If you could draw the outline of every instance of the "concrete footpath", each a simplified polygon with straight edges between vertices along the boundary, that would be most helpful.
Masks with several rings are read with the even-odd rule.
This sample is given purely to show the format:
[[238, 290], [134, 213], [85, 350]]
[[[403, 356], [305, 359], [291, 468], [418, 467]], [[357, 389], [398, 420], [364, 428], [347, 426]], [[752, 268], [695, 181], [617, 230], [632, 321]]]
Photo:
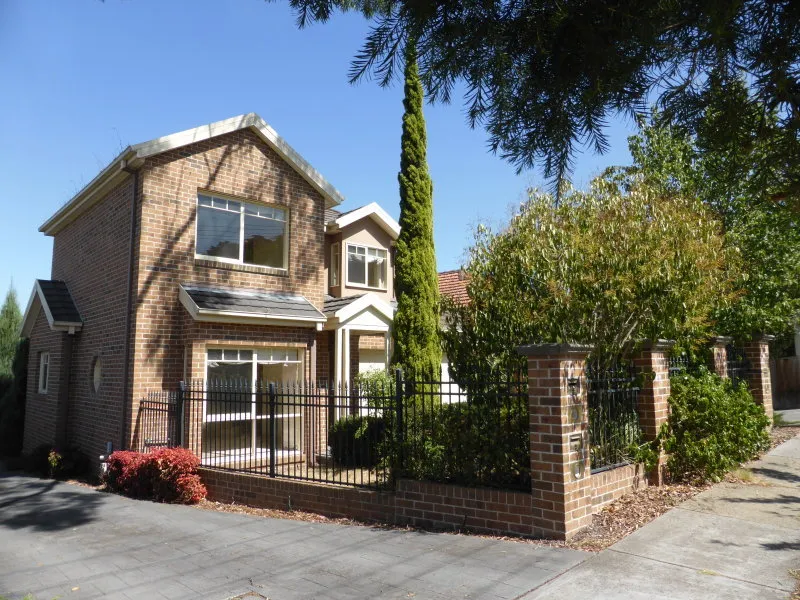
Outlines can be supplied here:
[[800, 569], [800, 436], [769, 452], [763, 459], [746, 465], [752, 476], [752, 482], [745, 484], [719, 484], [677, 507], [621, 541], [525, 596], [526, 600], [557, 599], [682, 599], [755, 600], [788, 599], [797, 583], [791, 572]]

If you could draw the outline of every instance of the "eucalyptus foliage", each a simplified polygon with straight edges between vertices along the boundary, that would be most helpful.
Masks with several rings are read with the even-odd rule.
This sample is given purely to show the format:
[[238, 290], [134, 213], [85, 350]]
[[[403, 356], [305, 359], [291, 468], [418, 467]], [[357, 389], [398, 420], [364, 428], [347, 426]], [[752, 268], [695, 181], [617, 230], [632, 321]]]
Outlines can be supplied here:
[[628, 345], [640, 339], [669, 338], [692, 343], [708, 332], [712, 310], [727, 292], [728, 275], [719, 224], [703, 206], [692, 200], [658, 191], [641, 182], [608, 177], [596, 179], [587, 192], [565, 190], [558, 204], [550, 194], [532, 192], [505, 229], [496, 232], [482, 225], [477, 229], [468, 264], [470, 302], [462, 306], [445, 300], [446, 330], [443, 334], [445, 348], [457, 379], [468, 382], [473, 373], [498, 373], [522, 363], [515, 348], [530, 342], [568, 342], [593, 344], [601, 357], [623, 352]]
[[[691, 135], [683, 128], [665, 123], [661, 115], [643, 126], [639, 134], [630, 138], [630, 147], [635, 166], [624, 171], [637, 177], [645, 177], [649, 184], [670, 193], [678, 193], [696, 198], [718, 217], [724, 228], [726, 244], [732, 256], [739, 257], [733, 284], [737, 298], [732, 302], [723, 302], [715, 311], [718, 333], [744, 338], [756, 333], [768, 333], [787, 339], [792, 336], [794, 324], [800, 317], [800, 213], [795, 210], [795, 201], [790, 198], [778, 198], [777, 188], [770, 188], [771, 171], [775, 169], [768, 142], [755, 135], [743, 135], [727, 140], [718, 139], [718, 131], [728, 117], [727, 107], [732, 104], [746, 105], [746, 92], [742, 83], [731, 88], [709, 108], [697, 134]], [[762, 119], [762, 113], [754, 109], [746, 115], [753, 127]], [[775, 123], [775, 116], [763, 120], [762, 127], [768, 128]]]
[[[717, 0], [673, 0], [669, 1], [607, 0], [603, 2], [521, 0], [290, 0], [301, 26], [330, 19], [336, 11], [359, 11], [374, 23], [352, 65], [351, 80], [374, 76], [382, 86], [392, 82], [408, 39], [413, 37], [419, 51], [422, 77], [432, 100], [450, 101], [458, 82], [463, 82], [469, 123], [486, 127], [492, 148], [521, 168], [542, 167], [546, 175], [561, 180], [569, 173], [576, 148], [583, 143], [600, 152], [607, 150], [606, 126], [613, 115], [646, 114], [651, 98], [686, 128], [697, 129], [707, 106], [713, 102], [714, 88], [724, 89], [744, 76], [747, 81], [746, 104], [730, 104], [718, 131], [719, 140], [730, 140], [743, 133], [756, 135], [767, 141], [777, 195], [800, 191], [800, 3], [795, 0], [742, 0], [734, 3]], [[766, 129], [744, 117], [754, 108], [778, 116], [773, 128]]]

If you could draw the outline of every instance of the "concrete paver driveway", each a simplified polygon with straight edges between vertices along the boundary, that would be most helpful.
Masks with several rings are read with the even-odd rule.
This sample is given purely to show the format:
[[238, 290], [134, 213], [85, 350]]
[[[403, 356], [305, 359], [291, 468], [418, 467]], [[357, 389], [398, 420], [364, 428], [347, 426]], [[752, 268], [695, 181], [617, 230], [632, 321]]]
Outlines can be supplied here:
[[37, 600], [92, 598], [197, 598], [224, 599], [238, 596], [278, 600], [296, 598], [516, 598], [538, 587], [591, 556], [585, 553], [475, 537], [259, 518], [128, 499], [73, 485], [13, 475], [0, 477], [0, 595], [16, 599], [30, 592]]

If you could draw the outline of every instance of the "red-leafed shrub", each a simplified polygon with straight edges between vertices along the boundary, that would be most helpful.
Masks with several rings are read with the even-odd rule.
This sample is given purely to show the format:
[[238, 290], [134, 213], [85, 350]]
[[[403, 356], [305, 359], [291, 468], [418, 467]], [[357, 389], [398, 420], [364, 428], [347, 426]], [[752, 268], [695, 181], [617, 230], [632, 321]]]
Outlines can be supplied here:
[[188, 450], [183, 448], [163, 448], [148, 454], [128, 451], [117, 451], [109, 456], [105, 481], [107, 488], [111, 491], [135, 498], [151, 499], [160, 502], [195, 503], [205, 498], [207, 492], [197, 472], [200, 460]]

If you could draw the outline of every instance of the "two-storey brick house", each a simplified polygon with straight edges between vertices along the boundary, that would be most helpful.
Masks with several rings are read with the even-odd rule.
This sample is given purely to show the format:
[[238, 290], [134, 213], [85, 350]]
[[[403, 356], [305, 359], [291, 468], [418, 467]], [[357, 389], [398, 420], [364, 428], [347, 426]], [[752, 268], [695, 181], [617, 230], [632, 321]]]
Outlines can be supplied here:
[[358, 371], [386, 365], [393, 314], [393, 246], [400, 226], [375, 203], [344, 214], [334, 209], [344, 198], [259, 116], [252, 113], [128, 147], [39, 229], [54, 240], [51, 279], [36, 281], [24, 318], [23, 335], [31, 339], [24, 449], [28, 451], [41, 444], [73, 444], [95, 457], [111, 442], [117, 448], [138, 447], [139, 402], [150, 390], [175, 389], [180, 381], [230, 379], [247, 382], [328, 380], [348, 383]]

